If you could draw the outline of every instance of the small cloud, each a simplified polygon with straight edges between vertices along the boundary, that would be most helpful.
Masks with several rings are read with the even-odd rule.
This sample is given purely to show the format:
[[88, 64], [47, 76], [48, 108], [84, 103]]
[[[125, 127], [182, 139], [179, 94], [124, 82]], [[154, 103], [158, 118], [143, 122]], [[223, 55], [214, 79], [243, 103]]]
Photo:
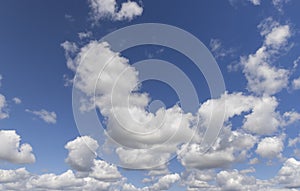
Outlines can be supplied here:
[[1, 82], [3, 78], [1, 74], [0, 75], [0, 88], [2, 84], [1, 83]]
[[67, 21], [72, 22], [76, 21], [75, 20], [72, 15], [68, 14], [65, 14], [64, 17]]
[[27, 109], [25, 111], [33, 114], [37, 116], [41, 119], [47, 123], [50, 123], [55, 124], [56, 122], [56, 120], [57, 116], [55, 112], [50, 112], [43, 109], [38, 111], [35, 111]]
[[293, 89], [297, 90], [300, 89], [300, 77], [298, 78], [293, 80], [292, 83]]
[[8, 118], [9, 116], [7, 109], [7, 104], [5, 96], [4, 97], [1, 93], [0, 95], [0, 120], [3, 119]]
[[88, 32], [80, 32], [79, 31], [78, 36], [80, 40], [92, 37], [92, 35], [93, 35], [91, 31], [86, 31]]
[[220, 39], [211, 39], [209, 45], [212, 52], [216, 59], [217, 58], [221, 58], [227, 56], [232, 56], [234, 52], [234, 49], [230, 48], [228, 49], [224, 48]]
[[17, 97], [15, 97], [12, 99], [15, 104], [18, 104], [22, 103], [21, 99]]

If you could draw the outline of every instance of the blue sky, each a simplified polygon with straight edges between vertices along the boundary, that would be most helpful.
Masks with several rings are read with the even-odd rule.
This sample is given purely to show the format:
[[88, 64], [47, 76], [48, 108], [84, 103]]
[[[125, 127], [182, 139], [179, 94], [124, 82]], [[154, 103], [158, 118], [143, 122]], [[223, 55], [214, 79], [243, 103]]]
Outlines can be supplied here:
[[[0, 8], [0, 160], [0, 190], [298, 190], [300, 186], [299, 178], [300, 170], [300, 106], [298, 102], [300, 95], [299, 10], [300, 2], [295, 0], [272, 0], [176, 1], [122, 1], [108, 0], [22, 1], [2, 1]], [[156, 44], [133, 47], [121, 52], [114, 51], [114, 45], [101, 41], [104, 36], [124, 27], [144, 23], [160, 23], [174, 26], [188, 32], [202, 42], [213, 55], [222, 74], [226, 89], [217, 99], [211, 99], [209, 84], [204, 75], [190, 58], [176, 50]], [[155, 59], [169, 62], [189, 78], [198, 96], [198, 112], [190, 113], [181, 108], [182, 100], [172, 85], [156, 79], [140, 82], [141, 73], [150, 71], [138, 71], [133, 64], [147, 59]], [[97, 111], [99, 121], [109, 131], [108, 135], [121, 145], [110, 142], [106, 134], [100, 141], [96, 133], [92, 135], [82, 133], [73, 112], [77, 99], [72, 98], [74, 89], [83, 95], [82, 102], [76, 104], [83, 108], [82, 114]], [[205, 155], [199, 151], [204, 134], [199, 129], [207, 129], [217, 118], [222, 118], [224, 122], [222, 130], [212, 147]], [[122, 128], [144, 133], [158, 127], [162, 129], [146, 137], [125, 132]], [[157, 74], [164, 71], [171, 80], [184, 79], [157, 67]], [[108, 160], [111, 152], [118, 158], [118, 164]], [[164, 107], [150, 105], [153, 100], [160, 100]], [[106, 70], [104, 65], [111, 57], [115, 57]], [[86, 122], [84, 128], [92, 128], [93, 124]], [[215, 112], [210, 120], [210, 108]], [[166, 122], [160, 126], [160, 116]], [[182, 41], [182, 47], [190, 46]], [[171, 142], [163, 142], [166, 136]], [[192, 92], [181, 92], [190, 96]], [[98, 76], [98, 82], [91, 81]], [[101, 76], [97, 71], [102, 67]], [[225, 101], [226, 109], [221, 109]], [[199, 120], [199, 124], [195, 126], [195, 120]], [[92, 96], [93, 91], [100, 94]], [[156, 166], [161, 161], [164, 165]]]

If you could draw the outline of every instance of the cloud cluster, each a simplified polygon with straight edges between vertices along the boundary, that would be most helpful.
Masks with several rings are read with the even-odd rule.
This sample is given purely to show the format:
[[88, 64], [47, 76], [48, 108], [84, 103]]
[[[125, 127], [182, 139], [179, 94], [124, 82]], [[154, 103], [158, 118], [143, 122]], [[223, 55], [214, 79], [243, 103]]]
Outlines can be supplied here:
[[288, 40], [291, 36], [291, 27], [288, 25], [281, 25], [275, 21], [271, 18], [267, 18], [258, 26], [261, 30], [261, 34], [264, 38], [263, 44], [255, 53], [241, 59], [242, 64], [244, 73], [248, 82], [247, 86], [250, 91], [259, 95], [272, 95], [277, 93], [281, 90], [288, 85], [289, 73], [288, 69], [279, 68], [273, 65], [274, 60], [274, 56], [275, 56], [286, 49]]

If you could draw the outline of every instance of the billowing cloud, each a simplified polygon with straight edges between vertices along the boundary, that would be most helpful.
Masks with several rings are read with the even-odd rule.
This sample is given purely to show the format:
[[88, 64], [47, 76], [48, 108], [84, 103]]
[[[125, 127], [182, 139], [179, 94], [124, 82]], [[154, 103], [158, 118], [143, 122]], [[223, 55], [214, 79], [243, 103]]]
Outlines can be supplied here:
[[84, 137], [77, 137], [76, 139], [69, 142], [65, 145], [65, 147], [69, 152], [66, 161], [72, 168], [78, 171], [90, 171], [94, 165], [94, 160], [96, 157], [96, 151], [99, 146], [97, 142], [93, 139], [87, 136], [82, 136]]
[[49, 123], [55, 124], [57, 119], [57, 117], [56, 113], [52, 111], [53, 112], [48, 111], [44, 109], [40, 110], [31, 110], [27, 109], [24, 111], [31, 113], [35, 115], [44, 121], [44, 122]]
[[272, 159], [272, 158], [276, 157], [280, 157], [282, 152], [284, 148], [283, 137], [285, 136], [278, 137], [274, 136], [276, 137], [267, 137], [261, 140], [259, 143], [255, 152], [261, 156], [261, 157], [266, 158]]
[[273, 56], [277, 54], [281, 51], [287, 48], [287, 43], [292, 34], [290, 25], [281, 25], [277, 22], [272, 19], [273, 18], [268, 18], [258, 26], [261, 30], [261, 34], [264, 38], [263, 44], [255, 53], [241, 59], [242, 66], [244, 67], [243, 71], [245, 75], [248, 82], [248, 89], [253, 92], [259, 95], [271, 95], [275, 94], [281, 90], [288, 85], [289, 74], [288, 70], [282, 68], [278, 68], [272, 64], [273, 60]]
[[31, 163], [35, 162], [35, 157], [32, 152], [32, 148], [29, 144], [23, 143], [25, 144], [20, 144], [21, 139], [19, 135], [13, 130], [0, 130], [0, 138], [1, 142], [0, 147], [0, 160], [7, 161], [13, 163], [22, 164], [27, 163]]
[[118, 8], [116, 0], [88, 0], [90, 8], [91, 8], [91, 13], [92, 19], [96, 22], [100, 21], [102, 19], [109, 19], [119, 21], [125, 20], [129, 20], [129, 21], [136, 17], [141, 15], [143, 11], [143, 8], [137, 3], [133, 1], [131, 1], [123, 2], [118, 11]]
[[286, 160], [282, 167], [279, 171], [276, 178], [277, 182], [287, 188], [291, 188], [299, 189], [300, 187], [300, 178], [299, 180], [300, 172], [300, 162], [293, 158], [290, 158]]

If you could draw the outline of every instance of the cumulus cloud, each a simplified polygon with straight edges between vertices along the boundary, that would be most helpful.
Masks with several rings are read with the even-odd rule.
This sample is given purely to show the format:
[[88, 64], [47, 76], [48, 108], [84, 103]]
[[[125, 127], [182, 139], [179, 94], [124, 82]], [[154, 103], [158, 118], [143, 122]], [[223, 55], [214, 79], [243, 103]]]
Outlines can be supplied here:
[[[127, 59], [112, 51], [106, 42], [91, 41], [88, 45], [80, 49], [79, 53], [73, 60], [73, 65], [69, 66], [70, 69], [76, 71], [76, 81], [73, 85], [87, 96], [86, 100], [82, 102], [81, 108], [82, 112], [88, 111], [95, 106], [99, 108], [101, 113], [106, 119], [106, 130], [109, 136], [115, 140], [120, 144], [129, 147], [127, 148], [119, 147], [114, 149], [119, 157], [123, 165], [128, 165], [127, 167], [143, 168], [147, 166], [159, 165], [158, 161], [162, 162], [167, 160], [171, 153], [175, 153], [178, 145], [187, 141], [193, 136], [195, 127], [193, 125], [195, 117], [191, 113], [186, 113], [177, 105], [167, 109], [163, 108], [158, 109], [155, 114], [145, 110], [151, 98], [145, 93], [138, 93], [139, 87], [138, 72], [134, 67], [130, 66]], [[102, 82], [94, 85], [98, 78]], [[93, 98], [95, 86], [97, 96]], [[109, 138], [106, 143], [112, 145]], [[139, 160], [140, 156], [143, 156], [144, 160]], [[128, 96], [128, 102], [123, 101]], [[119, 79], [117, 83], [114, 80]], [[100, 76], [97, 75], [102, 71]]]
[[75, 190], [76, 188], [80, 188], [82, 187], [84, 183], [82, 179], [77, 179], [74, 174], [71, 170], [69, 170], [60, 175], [52, 174], [53, 173], [48, 174], [44, 174], [39, 176], [35, 176], [31, 177], [29, 182], [30, 186], [29, 187], [41, 189], [39, 190]]
[[297, 90], [300, 89], [300, 76], [299, 78], [293, 79], [292, 83], [293, 89]]
[[57, 116], [56, 113], [52, 111], [53, 112], [48, 111], [44, 109], [35, 111], [36, 110], [31, 110], [27, 109], [24, 111], [31, 113], [35, 115], [44, 121], [44, 122], [49, 123], [55, 124], [57, 119], [56, 120]]
[[283, 150], [284, 149], [283, 136], [279, 137], [273, 136], [275, 137], [267, 137], [261, 140], [259, 143], [255, 152], [261, 156], [261, 157], [271, 159], [275, 157], [280, 157]]
[[69, 142], [65, 145], [65, 147], [69, 152], [66, 161], [72, 168], [78, 171], [90, 171], [94, 165], [94, 160], [96, 157], [96, 151], [99, 146], [97, 142], [93, 139], [87, 136], [82, 136], [84, 137], [77, 137], [76, 139]]
[[281, 25], [277, 22], [272, 19], [273, 18], [268, 18], [262, 22], [259, 26], [261, 33], [264, 38], [263, 44], [255, 53], [241, 59], [242, 66], [244, 67], [243, 71], [245, 75], [248, 82], [248, 89], [253, 92], [259, 95], [271, 95], [275, 94], [281, 90], [288, 85], [289, 74], [288, 70], [282, 68], [278, 68], [272, 64], [273, 60], [273, 56], [278, 54], [281, 51], [287, 48], [287, 43], [292, 34], [290, 25]]
[[102, 19], [109, 19], [119, 21], [125, 20], [129, 20], [129, 21], [136, 17], [141, 15], [143, 11], [143, 8], [137, 3], [133, 1], [129, 1], [125, 2], [122, 3], [120, 8], [118, 11], [118, 8], [116, 0], [88, 0], [90, 8], [91, 8], [91, 13], [92, 19], [96, 22], [100, 21]]
[[0, 169], [0, 182], [1, 184], [10, 183], [18, 182], [22, 180], [27, 179], [30, 177], [30, 173], [24, 168], [18, 168], [20, 169], [12, 170], [4, 170]]
[[287, 188], [296, 188], [294, 189], [300, 188], [300, 179], [298, 178], [300, 175], [300, 162], [293, 158], [288, 158], [284, 163], [282, 167], [279, 171], [276, 177], [277, 182]]
[[27, 163], [31, 163], [35, 162], [35, 157], [32, 152], [32, 148], [29, 144], [25, 143], [24, 144], [20, 144], [21, 139], [19, 135], [13, 130], [1, 130], [0, 133], [0, 138], [1, 142], [0, 147], [0, 160], [7, 161], [13, 163], [22, 164]]
[[192, 143], [187, 146], [185, 144], [182, 148], [184, 149], [178, 151], [178, 158], [182, 165], [189, 168], [194, 168], [202, 170], [205, 169], [210, 169], [228, 167], [233, 163], [238, 161], [245, 160], [248, 151], [254, 146], [258, 139], [250, 134], [242, 132], [236, 131], [231, 131], [229, 127], [225, 127], [222, 131], [223, 131], [217, 139], [215, 144], [208, 152], [204, 153], [202, 152], [200, 144]]
[[245, 116], [244, 125], [243, 123], [243, 128], [251, 132], [252, 133], [254, 133], [262, 135], [268, 135], [272, 134], [277, 131], [278, 128], [281, 124], [281, 117], [279, 113], [276, 110], [278, 103], [275, 97], [264, 97], [260, 99], [257, 99], [255, 103], [251, 113]]
[[231, 170], [233, 171], [222, 171], [217, 174], [217, 179], [216, 177], [217, 183], [220, 186], [221, 190], [228, 191], [251, 190], [256, 190], [254, 189], [250, 189], [256, 184], [256, 180], [254, 177], [245, 175], [246, 174], [242, 174], [236, 170]]

